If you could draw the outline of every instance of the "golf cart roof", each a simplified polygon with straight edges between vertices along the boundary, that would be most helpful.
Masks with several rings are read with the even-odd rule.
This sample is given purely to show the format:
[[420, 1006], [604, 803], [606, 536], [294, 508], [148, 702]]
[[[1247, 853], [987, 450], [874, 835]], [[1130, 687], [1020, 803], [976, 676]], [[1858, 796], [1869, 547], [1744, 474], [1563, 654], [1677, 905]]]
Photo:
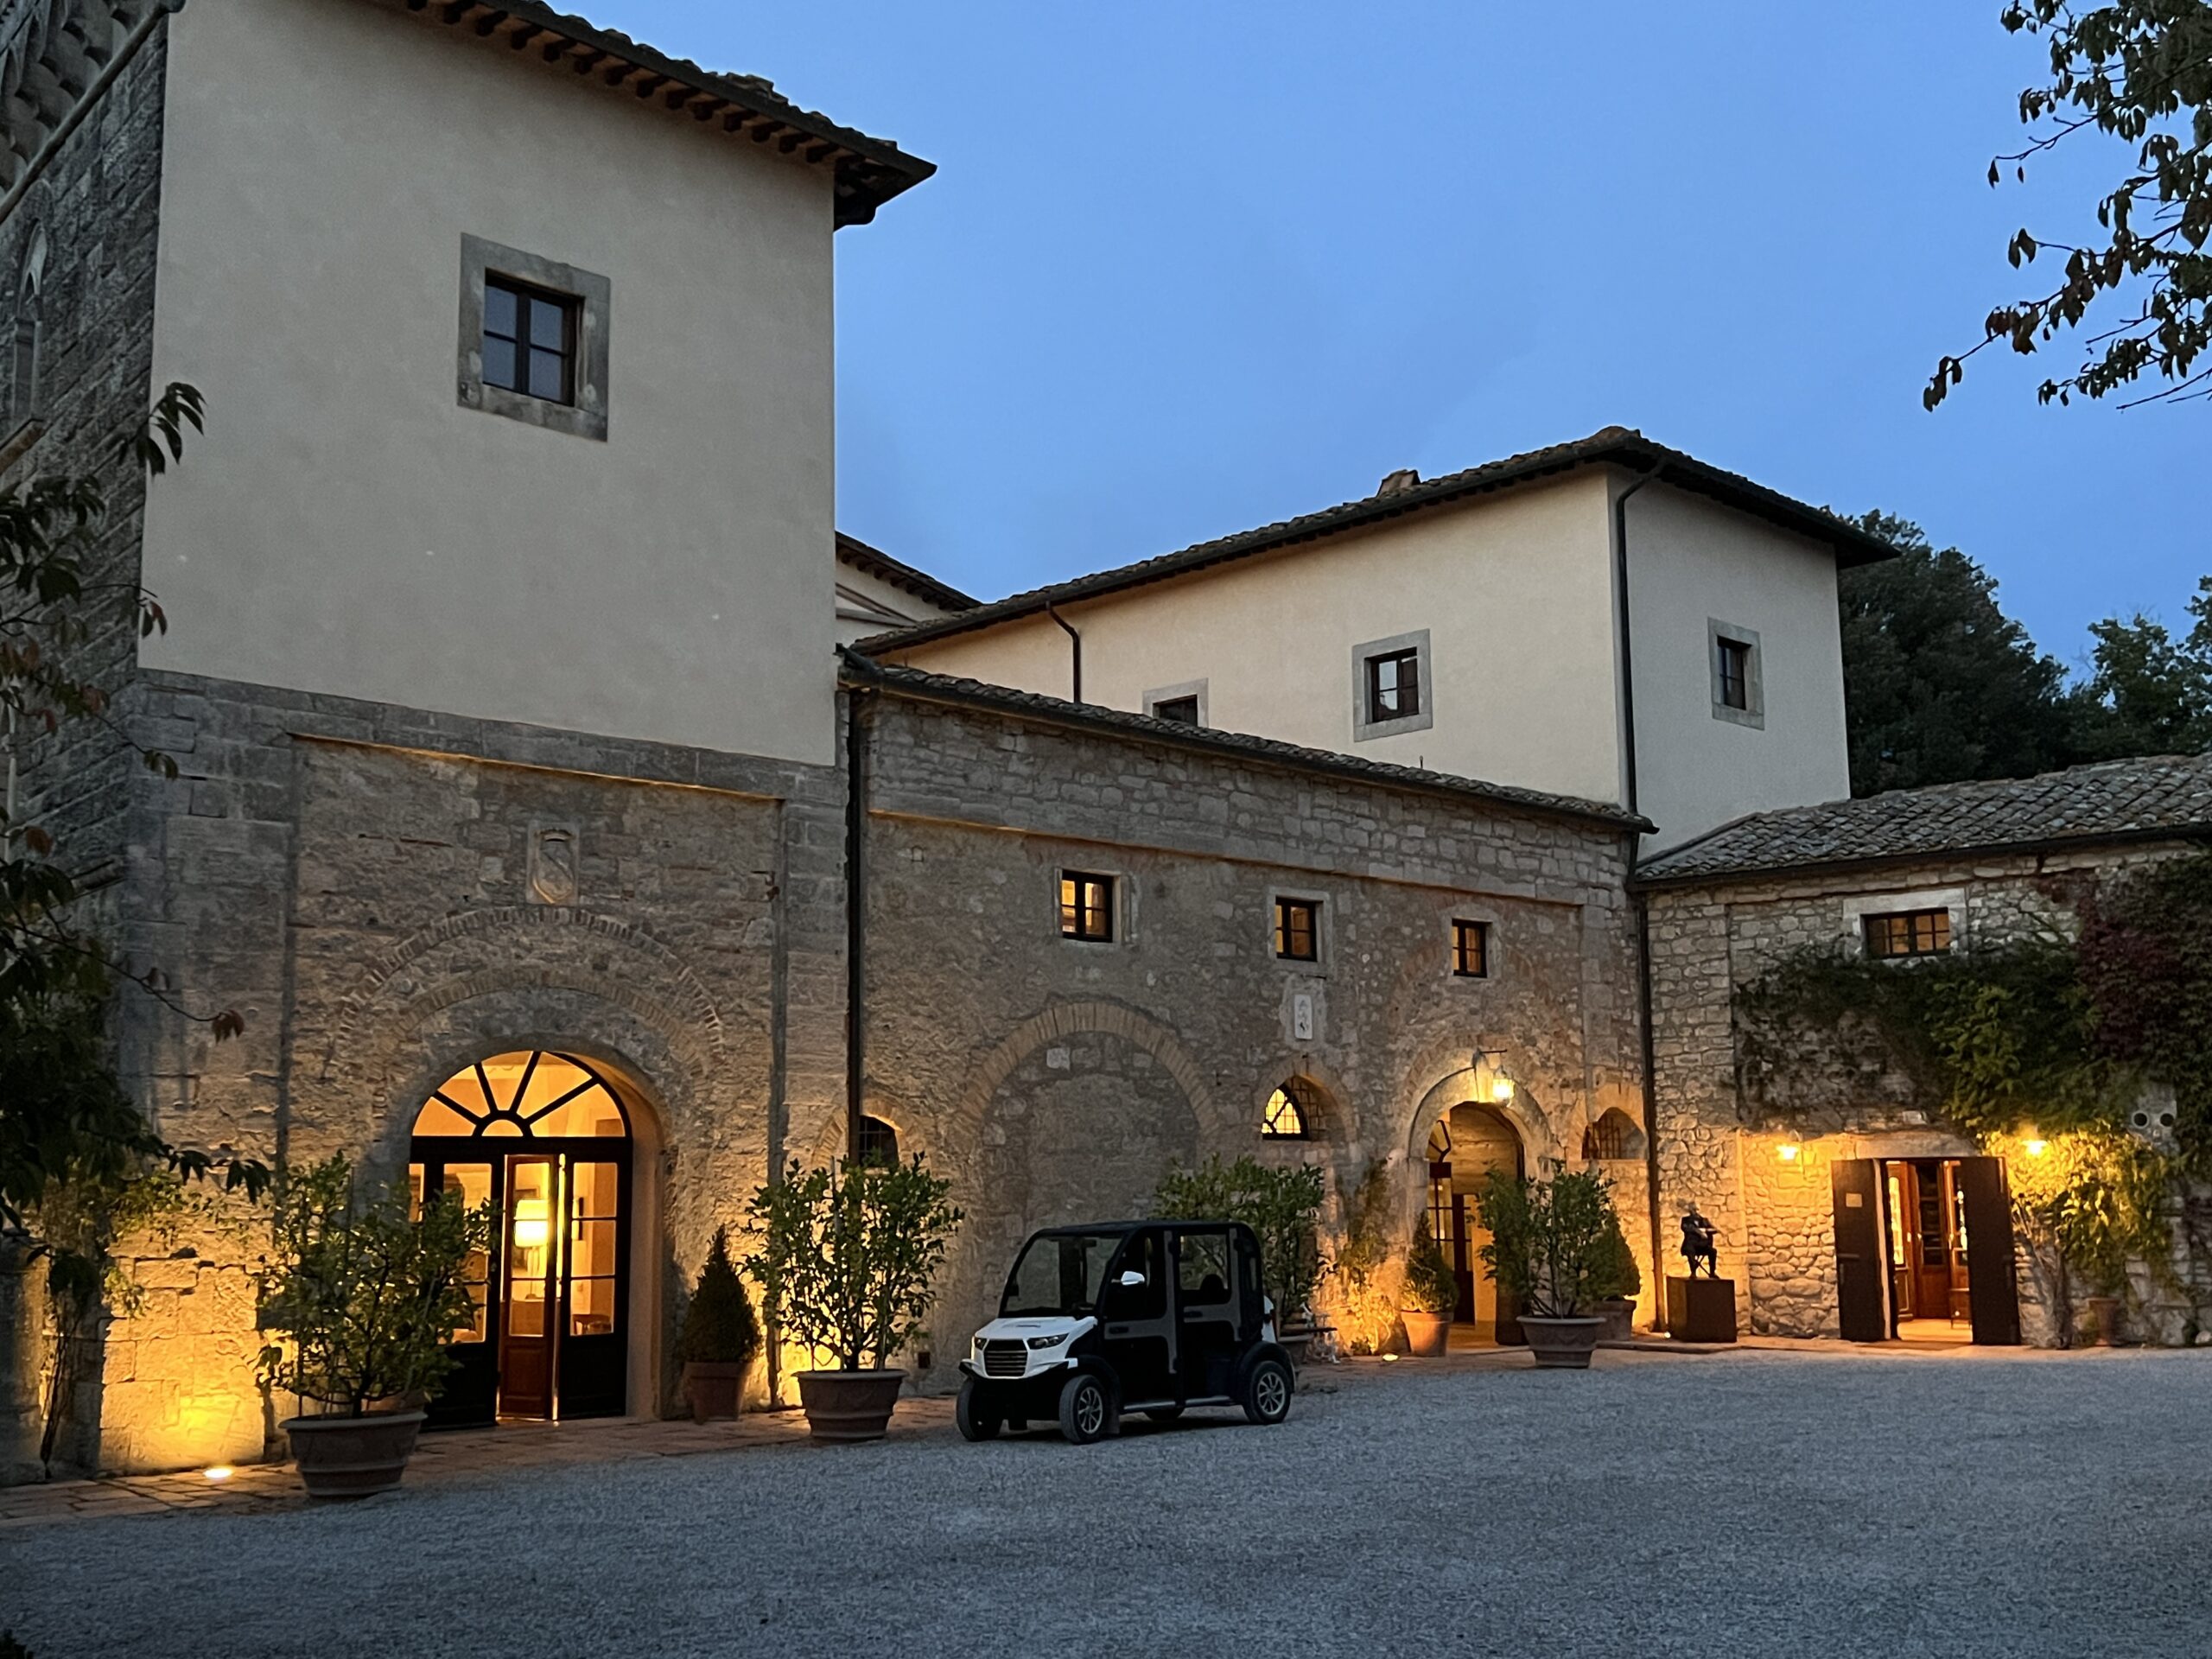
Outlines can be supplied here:
[[1032, 1237], [1068, 1235], [1100, 1235], [1130, 1232], [1143, 1227], [1156, 1226], [1184, 1229], [1237, 1228], [1245, 1224], [1224, 1218], [1170, 1218], [1156, 1217], [1062, 1224], [1036, 1230]]

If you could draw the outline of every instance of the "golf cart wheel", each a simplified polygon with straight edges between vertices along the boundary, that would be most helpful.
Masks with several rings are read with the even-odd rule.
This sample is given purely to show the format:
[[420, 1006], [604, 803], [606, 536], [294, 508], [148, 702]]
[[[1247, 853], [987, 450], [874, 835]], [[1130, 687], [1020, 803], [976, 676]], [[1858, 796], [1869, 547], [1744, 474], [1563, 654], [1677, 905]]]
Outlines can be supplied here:
[[1147, 1408], [1143, 1414], [1154, 1422], [1165, 1424], [1174, 1421], [1183, 1414], [1184, 1408], [1179, 1405]]
[[1283, 1421], [1288, 1414], [1294, 1382], [1289, 1366], [1281, 1359], [1265, 1357], [1253, 1365], [1246, 1381], [1243, 1408], [1249, 1421], [1256, 1424], [1275, 1424]]
[[1104, 1438], [1114, 1431], [1116, 1413], [1110, 1392], [1105, 1382], [1096, 1376], [1080, 1373], [1070, 1377], [1060, 1395], [1058, 1417], [1064, 1437], [1071, 1445], [1088, 1445]]
[[1001, 1427], [1001, 1418], [983, 1408], [978, 1399], [978, 1387], [973, 1377], [963, 1380], [956, 1404], [956, 1424], [963, 1440], [973, 1442], [996, 1438]]

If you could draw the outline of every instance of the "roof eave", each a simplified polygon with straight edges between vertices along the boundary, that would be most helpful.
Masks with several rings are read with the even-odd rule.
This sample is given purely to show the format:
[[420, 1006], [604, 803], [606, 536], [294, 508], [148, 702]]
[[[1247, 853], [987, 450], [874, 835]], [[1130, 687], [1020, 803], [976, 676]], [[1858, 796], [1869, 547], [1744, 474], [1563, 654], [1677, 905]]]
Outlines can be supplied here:
[[1632, 892], [1649, 893], [1697, 887], [1820, 877], [1864, 871], [2000, 856], [2032, 856], [2107, 847], [2165, 842], [2182, 843], [2212, 840], [2212, 823], [2146, 827], [2056, 836], [1961, 844], [1953, 847], [1786, 863], [1767, 863], [1670, 874], [1631, 874], [1629, 884]]
[[467, 22], [478, 36], [521, 52], [533, 49], [548, 66], [565, 62], [580, 76], [594, 76], [610, 88], [627, 88], [640, 100], [658, 100], [670, 111], [689, 112], [696, 121], [810, 164], [833, 164], [836, 227], [869, 223], [882, 205], [935, 174], [935, 165], [881, 140], [794, 105], [758, 78], [711, 72], [534, 0], [383, 0], [454, 29]]

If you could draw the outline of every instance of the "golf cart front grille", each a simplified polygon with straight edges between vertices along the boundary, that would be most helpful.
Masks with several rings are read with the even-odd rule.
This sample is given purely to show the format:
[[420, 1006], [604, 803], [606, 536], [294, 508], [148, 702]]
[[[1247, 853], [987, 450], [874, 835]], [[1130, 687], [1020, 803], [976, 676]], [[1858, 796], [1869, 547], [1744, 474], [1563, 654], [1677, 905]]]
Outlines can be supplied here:
[[1020, 1340], [987, 1340], [982, 1344], [982, 1365], [987, 1375], [996, 1377], [1020, 1377], [1027, 1369], [1027, 1344]]

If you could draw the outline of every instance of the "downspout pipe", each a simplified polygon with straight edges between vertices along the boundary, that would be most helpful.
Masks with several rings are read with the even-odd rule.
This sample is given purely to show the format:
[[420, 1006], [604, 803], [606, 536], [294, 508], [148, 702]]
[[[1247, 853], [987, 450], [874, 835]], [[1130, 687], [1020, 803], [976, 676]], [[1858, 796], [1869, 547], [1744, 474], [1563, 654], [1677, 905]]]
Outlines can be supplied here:
[[1045, 608], [1046, 615], [1065, 632], [1071, 640], [1071, 701], [1079, 704], [1084, 702], [1082, 639], [1078, 631], [1061, 616], [1054, 607], [1049, 604]]
[[867, 709], [873, 692], [850, 683], [846, 688], [845, 757], [847, 774], [846, 833], [847, 1059], [847, 1159], [856, 1160], [860, 1154], [861, 1125], [865, 1110], [865, 918], [867, 899], [865, 829], [868, 785]]
[[[1644, 1123], [1648, 1208], [1656, 1307], [1662, 1320], [1665, 1315], [1665, 1264], [1661, 1203], [1651, 946], [1648, 896], [1638, 890], [1633, 893], [1637, 944], [1638, 1017]], [[1663, 461], [1619, 493], [1612, 503], [1612, 543], [1618, 657], [1621, 683], [1625, 806], [1632, 812], [1641, 812], [1629, 569], [1628, 501], [1666, 470]], [[1633, 833], [1627, 837], [1629, 872], [1633, 875], [1642, 838]]]

